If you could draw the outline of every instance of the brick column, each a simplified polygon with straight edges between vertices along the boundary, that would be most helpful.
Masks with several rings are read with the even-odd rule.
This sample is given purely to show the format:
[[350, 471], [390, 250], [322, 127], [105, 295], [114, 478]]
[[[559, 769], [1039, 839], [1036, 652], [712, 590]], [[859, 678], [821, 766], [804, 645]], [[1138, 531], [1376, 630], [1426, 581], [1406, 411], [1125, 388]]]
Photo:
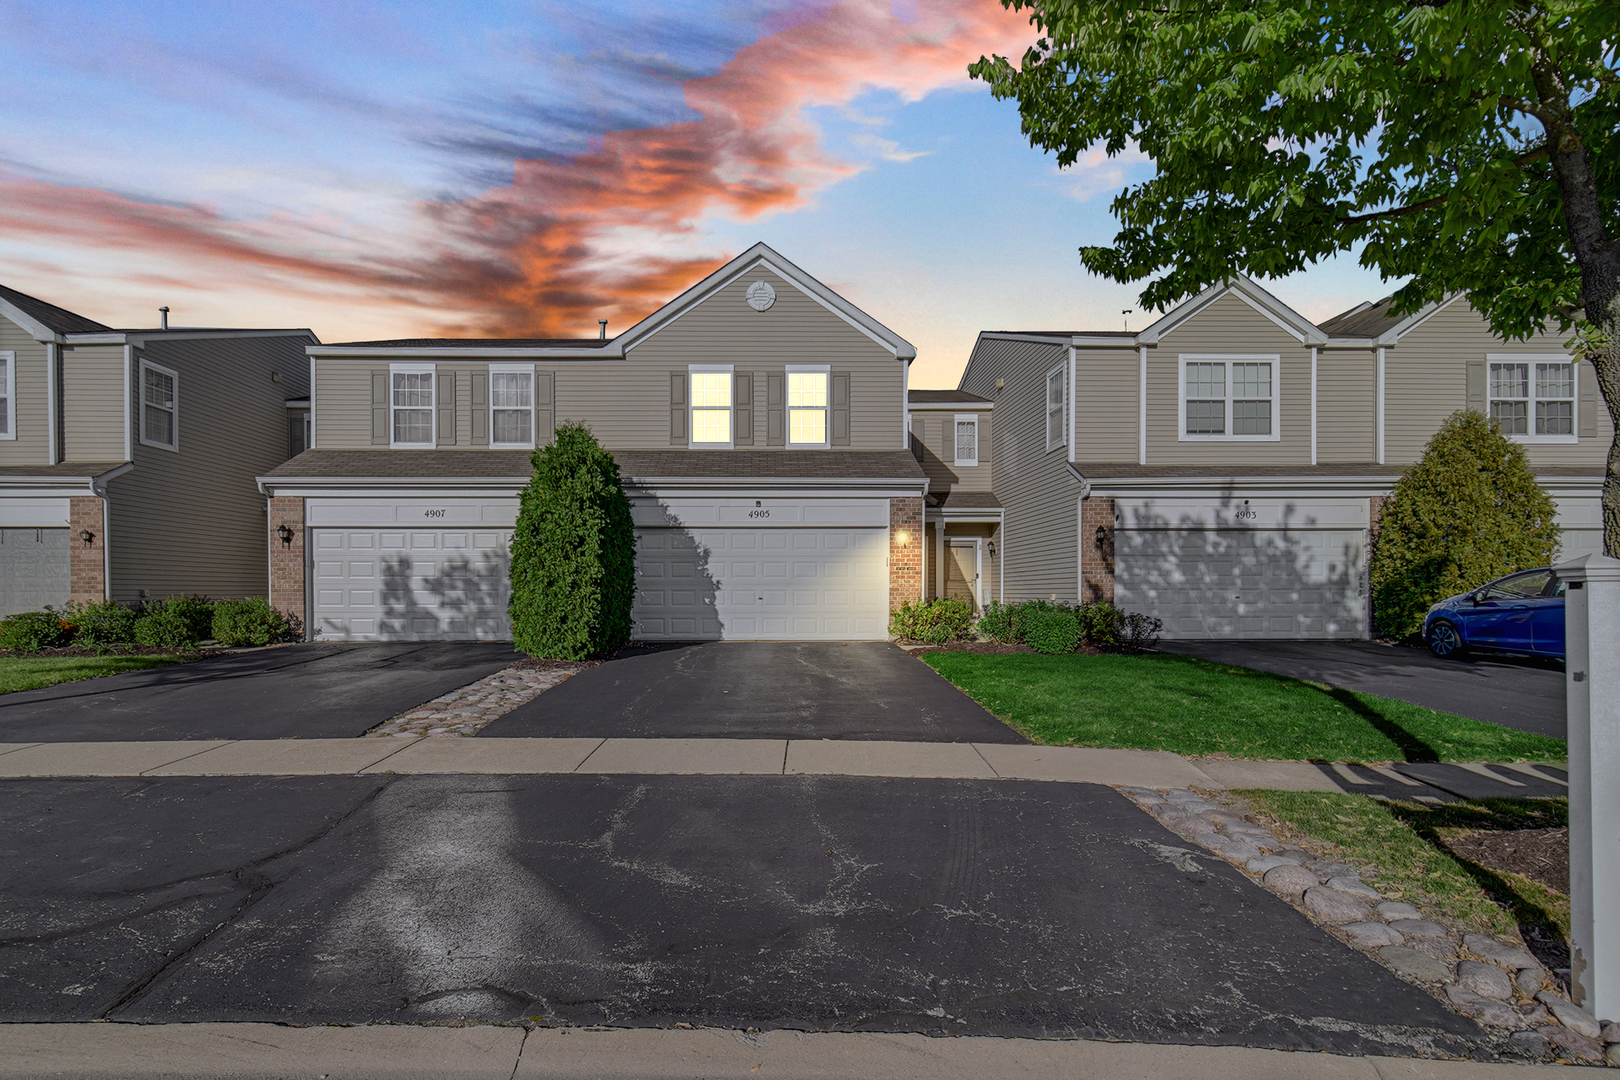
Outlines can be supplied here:
[[[303, 498], [275, 497], [269, 501], [269, 529], [270, 605], [287, 616], [297, 630], [307, 635], [305, 603], [305, 519]], [[292, 532], [290, 542], [283, 542], [278, 530], [285, 524]]]
[[905, 603], [920, 601], [922, 584], [922, 545], [924, 541], [923, 500], [919, 498], [891, 498], [889, 582], [891, 611], [897, 609]]
[[[1083, 589], [1082, 602], [1106, 601], [1112, 603], [1115, 595], [1114, 565], [1115, 503], [1112, 499], [1093, 497], [1081, 500], [1081, 530], [1080, 543]], [[1095, 536], [1099, 526], [1105, 530], [1103, 542], [1099, 543]]]
[[[70, 603], [99, 603], [107, 597], [104, 501], [96, 496], [75, 496], [70, 499], [69, 533], [70, 555]], [[84, 531], [92, 536], [88, 543], [81, 537]]]

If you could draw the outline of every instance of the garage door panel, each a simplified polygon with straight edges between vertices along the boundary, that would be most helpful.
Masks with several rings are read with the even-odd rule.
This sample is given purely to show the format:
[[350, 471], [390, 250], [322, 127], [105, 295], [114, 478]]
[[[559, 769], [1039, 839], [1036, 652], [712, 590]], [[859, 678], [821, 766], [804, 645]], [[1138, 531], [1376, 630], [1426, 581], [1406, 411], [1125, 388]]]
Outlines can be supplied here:
[[[887, 624], [887, 589], [850, 587], [857, 581], [886, 581], [887, 530], [880, 529], [684, 529], [646, 527], [638, 530], [638, 585], [633, 634], [646, 640], [799, 638], [830, 640], [883, 637]], [[693, 580], [695, 588], [681, 591], [663, 586], [678, 574]]]
[[40, 610], [48, 605], [54, 608], [66, 608], [70, 598], [70, 541], [68, 528], [0, 528], [0, 616]]
[[392, 532], [352, 529], [316, 529], [313, 546], [319, 554], [313, 564], [314, 625], [321, 638], [398, 640], [505, 639], [511, 636], [506, 610], [509, 593], [509, 532]]
[[1125, 609], [1142, 611], [1164, 620], [1164, 637], [1239, 637], [1248, 638], [1365, 637], [1366, 633], [1365, 557], [1366, 534], [1363, 530], [1120, 529], [1116, 533], [1116, 602]]

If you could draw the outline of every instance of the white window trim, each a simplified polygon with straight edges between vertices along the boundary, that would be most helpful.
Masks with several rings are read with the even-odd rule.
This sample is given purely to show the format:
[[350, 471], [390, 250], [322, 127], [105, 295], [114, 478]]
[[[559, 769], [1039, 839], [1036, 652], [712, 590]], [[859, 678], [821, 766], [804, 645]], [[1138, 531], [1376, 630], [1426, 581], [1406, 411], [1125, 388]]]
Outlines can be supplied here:
[[786, 441], [784, 445], [793, 449], [807, 449], [830, 448], [831, 420], [831, 392], [830, 365], [785, 365], [784, 369], [787, 376], [795, 374], [820, 374], [826, 378], [826, 396], [827, 404], [820, 409], [824, 415], [823, 431], [827, 438], [819, 442], [796, 442], [792, 440], [792, 414], [795, 410], [791, 404], [790, 377], [784, 387], [785, 433]]
[[[1521, 354], [1487, 353], [1485, 412], [1489, 418], [1491, 400], [1490, 365], [1494, 363], [1520, 363], [1528, 365], [1528, 432], [1524, 434], [1503, 434], [1511, 441], [1522, 444], [1575, 444], [1579, 442], [1580, 419], [1580, 363], [1567, 354]], [[1572, 365], [1572, 397], [1568, 399], [1561, 398], [1548, 400], [1570, 400], [1572, 405], [1572, 432], [1567, 435], [1539, 435], [1534, 432], [1537, 399], [1535, 395], [1535, 363], [1559, 363]]]
[[[1178, 414], [1177, 419], [1178, 441], [1184, 442], [1205, 441], [1228, 442], [1280, 442], [1280, 354], [1178, 354]], [[1233, 396], [1232, 363], [1267, 362], [1271, 364], [1271, 433], [1264, 435], [1239, 435], [1231, 433], [1232, 422], [1231, 407]], [[1191, 363], [1207, 363], [1221, 362], [1226, 364], [1225, 392], [1226, 410], [1225, 424], [1228, 430], [1223, 434], [1189, 434], [1186, 429], [1186, 368]]]
[[[977, 414], [955, 414], [952, 427], [952, 448], [955, 465], [963, 467], [976, 467], [979, 463], [979, 419]], [[957, 440], [957, 426], [963, 423], [970, 423], [973, 427], [974, 455], [969, 459], [964, 459], [958, 455]]]
[[[1043, 422], [1045, 426], [1046, 448], [1048, 452], [1067, 446], [1067, 419], [1070, 391], [1067, 378], [1067, 361], [1048, 370], [1042, 385], [1043, 413]], [[1062, 387], [1063, 399], [1055, 405], [1049, 400], [1053, 376], [1057, 376]], [[1058, 415], [1058, 431], [1055, 441], [1053, 437], [1051, 418], [1055, 409]]]
[[[179, 448], [180, 379], [176, 371], [143, 358], [139, 361], [137, 373], [137, 431], [141, 445], [178, 452]], [[172, 382], [172, 442], [164, 443], [147, 437], [146, 428], [145, 374], [149, 369], [168, 376]]]
[[[489, 415], [488, 420], [489, 447], [493, 449], [534, 449], [535, 429], [535, 364], [491, 363], [487, 366], [489, 379], [487, 390]], [[530, 378], [530, 405], [527, 409], [530, 421], [530, 439], [526, 442], [496, 442], [494, 378], [496, 374], [527, 374]], [[502, 407], [504, 411], [520, 411], [509, 407]]]
[[693, 414], [698, 408], [693, 390], [691, 376], [697, 374], [734, 374], [734, 365], [708, 364], [690, 364], [688, 368], [687, 406], [688, 412], [688, 447], [696, 449], [733, 449], [735, 444], [736, 424], [735, 381], [732, 382], [727, 409], [730, 415], [728, 427], [732, 439], [725, 442], [699, 442], [695, 440], [696, 427]]
[[[389, 367], [389, 384], [388, 388], [390, 448], [407, 449], [434, 448], [437, 444], [437, 384], [435, 364], [408, 363], [391, 363]], [[427, 442], [399, 442], [394, 439], [396, 410], [406, 407], [395, 405], [393, 379], [396, 374], [424, 374], [434, 376], [430, 381], [431, 402], [428, 407], [430, 436]]]
[[0, 351], [0, 361], [4, 361], [5, 369], [4, 384], [0, 389], [4, 391], [6, 430], [0, 434], [0, 440], [11, 441], [17, 439], [16, 406], [16, 355], [14, 351]]

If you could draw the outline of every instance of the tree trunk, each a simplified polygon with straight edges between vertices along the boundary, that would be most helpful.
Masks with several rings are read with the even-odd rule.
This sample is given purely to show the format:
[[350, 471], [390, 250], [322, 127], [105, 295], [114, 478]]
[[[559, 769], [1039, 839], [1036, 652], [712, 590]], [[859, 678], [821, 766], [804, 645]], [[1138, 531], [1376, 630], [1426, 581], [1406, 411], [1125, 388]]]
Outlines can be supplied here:
[[1607, 344], [1602, 354], [1591, 358], [1597, 373], [1599, 390], [1607, 406], [1614, 433], [1608, 453], [1602, 492], [1602, 508], [1604, 543], [1604, 554], [1620, 559], [1620, 291], [1611, 291], [1608, 307], [1600, 324], [1607, 335]]

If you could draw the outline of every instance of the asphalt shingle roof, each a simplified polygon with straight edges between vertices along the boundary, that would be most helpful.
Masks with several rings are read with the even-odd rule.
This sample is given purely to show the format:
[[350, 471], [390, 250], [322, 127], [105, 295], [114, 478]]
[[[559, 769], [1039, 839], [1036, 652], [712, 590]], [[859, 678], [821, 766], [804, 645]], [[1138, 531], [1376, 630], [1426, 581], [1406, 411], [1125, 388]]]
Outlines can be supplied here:
[[[865, 478], [923, 480], [925, 475], [909, 451], [659, 450], [655, 451], [619, 451], [614, 454], [624, 477], [701, 478]], [[519, 450], [334, 450], [317, 448], [303, 452], [266, 474], [273, 478], [505, 478], [527, 479], [531, 475], [530, 452]]]
[[989, 400], [979, 395], [961, 390], [926, 390], [914, 389], [908, 391], [908, 400], [914, 404], [966, 402], [985, 403]]
[[329, 343], [329, 347], [380, 348], [464, 348], [468, 349], [491, 348], [599, 348], [610, 344], [613, 339], [593, 338], [574, 339], [432, 338], [413, 338]]
[[0, 284], [0, 297], [57, 333], [85, 333], [110, 331], [110, 327], [67, 310], [4, 286]]
[[1387, 296], [1379, 300], [1358, 306], [1320, 323], [1318, 328], [1335, 337], [1378, 337], [1399, 323], [1404, 317], [1392, 317], [1388, 312], [1394, 296]]

